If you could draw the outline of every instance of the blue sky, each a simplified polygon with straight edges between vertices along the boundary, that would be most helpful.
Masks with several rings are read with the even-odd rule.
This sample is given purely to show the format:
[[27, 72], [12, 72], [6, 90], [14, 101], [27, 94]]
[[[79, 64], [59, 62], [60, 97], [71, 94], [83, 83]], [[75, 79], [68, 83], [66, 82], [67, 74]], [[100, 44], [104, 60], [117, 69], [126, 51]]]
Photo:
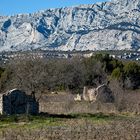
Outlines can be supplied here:
[[106, 0], [0, 0], [0, 15], [11, 15], [19, 13], [31, 13], [35, 12], [39, 10], [44, 10], [44, 9], [60, 7], [71, 6], [82, 4], [93, 4], [93, 3], [105, 1]]

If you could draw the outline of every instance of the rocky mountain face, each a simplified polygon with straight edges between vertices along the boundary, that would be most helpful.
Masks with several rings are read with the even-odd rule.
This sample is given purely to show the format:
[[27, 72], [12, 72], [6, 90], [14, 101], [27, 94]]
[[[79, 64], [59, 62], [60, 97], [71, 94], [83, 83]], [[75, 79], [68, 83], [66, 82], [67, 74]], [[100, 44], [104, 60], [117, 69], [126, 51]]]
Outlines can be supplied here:
[[107, 49], [116, 50], [132, 49], [136, 50], [140, 50], [140, 0], [112, 0], [112, 1], [94, 4], [92, 5], [83, 5], [67, 8], [50, 9], [32, 14], [21, 14], [13, 16], [0, 16], [0, 51], [7, 50], [5, 51], [28, 50], [37, 49], [48, 50], [52, 50], [52, 49], [65, 51], [74, 49], [79, 50], [103, 50]]

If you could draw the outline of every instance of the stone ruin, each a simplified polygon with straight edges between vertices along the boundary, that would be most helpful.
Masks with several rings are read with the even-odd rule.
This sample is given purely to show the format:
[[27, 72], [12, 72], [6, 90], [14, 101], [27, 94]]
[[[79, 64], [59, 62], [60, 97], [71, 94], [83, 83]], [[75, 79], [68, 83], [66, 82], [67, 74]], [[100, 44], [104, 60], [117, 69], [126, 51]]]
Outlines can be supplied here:
[[39, 111], [39, 104], [36, 100], [34, 95], [28, 95], [23, 91], [16, 89], [12, 89], [14, 90], [11, 90], [6, 93], [0, 95], [0, 113], [3, 114], [9, 115], [16, 114], [37, 114]]
[[78, 94], [77, 95], [74, 99], [76, 101], [83, 101], [81, 100], [94, 102], [97, 101], [106, 102], [110, 102], [110, 103], [114, 101], [114, 98], [112, 92], [108, 87], [108, 86], [104, 84], [97, 87], [98, 88], [90, 87], [85, 86], [83, 90], [83, 94], [82, 95]]

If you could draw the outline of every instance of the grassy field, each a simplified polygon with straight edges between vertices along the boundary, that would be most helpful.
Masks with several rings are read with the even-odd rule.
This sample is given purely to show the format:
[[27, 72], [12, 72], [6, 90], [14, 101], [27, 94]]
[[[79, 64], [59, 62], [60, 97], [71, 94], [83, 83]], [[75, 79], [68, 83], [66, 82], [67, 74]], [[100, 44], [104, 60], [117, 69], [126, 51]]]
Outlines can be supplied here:
[[60, 115], [52, 115], [44, 114], [36, 116], [26, 115], [22, 115], [4, 116], [0, 116], [0, 130], [7, 129], [5, 128], [10, 128], [25, 127], [33, 129], [34, 128], [39, 128], [43, 126], [68, 126], [68, 127], [73, 125], [73, 122], [77, 124], [74, 125], [81, 125], [81, 124], [85, 125], [85, 123], [96, 124], [100, 124], [110, 123], [116, 121], [120, 121], [132, 119], [139, 119], [139, 116], [136, 116], [132, 114], [118, 114], [120, 115], [112, 114], [106, 114], [98, 113], [96, 114], [78, 114]]
[[0, 116], [0, 140], [115, 140], [125, 139], [128, 140], [139, 140], [140, 138], [140, 116], [136, 116], [132, 114], [117, 114], [119, 115], [113, 114], [106, 114], [99, 113], [95, 114], [79, 114], [59, 115], [55, 115], [41, 114], [37, 116], [23, 115], [4, 116]]

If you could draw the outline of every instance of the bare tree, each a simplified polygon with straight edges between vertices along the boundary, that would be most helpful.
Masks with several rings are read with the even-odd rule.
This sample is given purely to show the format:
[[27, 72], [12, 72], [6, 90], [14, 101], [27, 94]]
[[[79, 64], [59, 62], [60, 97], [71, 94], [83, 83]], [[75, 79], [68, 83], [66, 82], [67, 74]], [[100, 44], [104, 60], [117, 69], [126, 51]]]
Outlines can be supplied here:
[[[23, 89], [27, 92], [31, 94], [35, 93], [34, 94], [38, 92], [42, 92], [47, 82], [46, 83], [47, 76], [45, 64], [45, 61], [42, 59], [29, 57], [27, 58], [23, 58], [16, 60], [10, 62], [7, 68], [7, 72], [3, 78], [3, 82], [8, 83], [7, 87], [12, 88], [18, 88]], [[9, 75], [10, 77], [10, 78], [8, 77]]]

